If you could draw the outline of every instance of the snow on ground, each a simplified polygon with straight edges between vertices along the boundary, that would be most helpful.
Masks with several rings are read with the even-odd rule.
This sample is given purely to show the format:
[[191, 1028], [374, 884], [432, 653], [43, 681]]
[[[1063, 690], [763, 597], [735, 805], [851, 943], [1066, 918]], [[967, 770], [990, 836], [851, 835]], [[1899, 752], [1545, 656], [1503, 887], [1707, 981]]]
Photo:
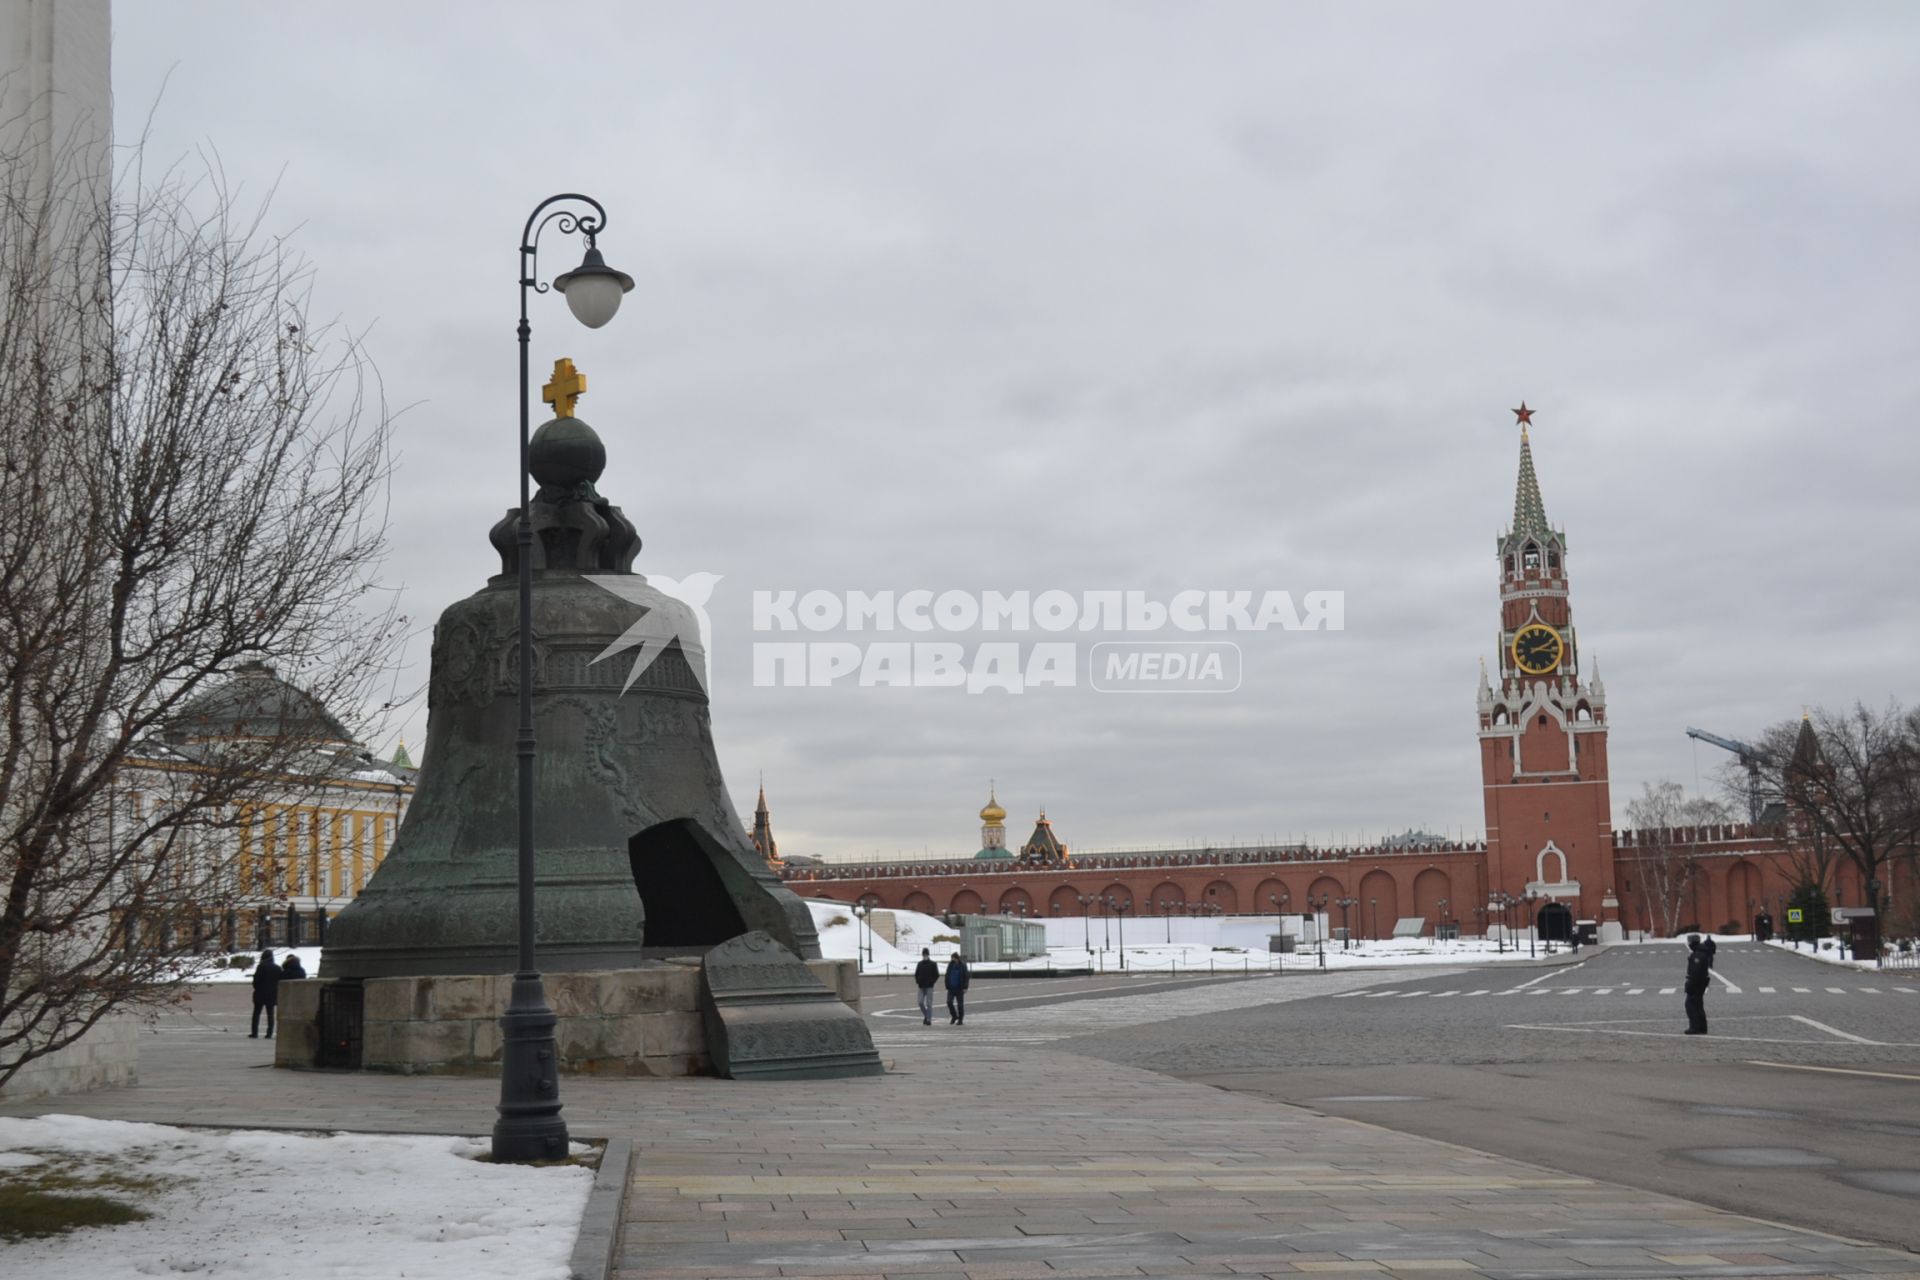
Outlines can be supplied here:
[[1830, 937], [1819, 939], [1816, 950], [1804, 945], [1796, 947], [1794, 943], [1778, 939], [1772, 940], [1768, 945], [1788, 951], [1796, 951], [1803, 956], [1810, 956], [1825, 963], [1861, 970], [1877, 970], [1882, 966], [1875, 960], [1854, 960], [1846, 944]]
[[34, 1119], [0, 1117], [0, 1181], [29, 1181], [47, 1163], [72, 1173], [158, 1179], [161, 1190], [129, 1193], [103, 1186], [98, 1193], [138, 1202], [153, 1218], [117, 1226], [87, 1227], [59, 1236], [0, 1245], [0, 1273], [37, 1280], [81, 1280], [185, 1272], [201, 1276], [280, 1280], [346, 1276], [404, 1276], [411, 1280], [564, 1280], [594, 1175], [581, 1165], [542, 1168], [486, 1163], [470, 1158], [488, 1150], [486, 1140], [449, 1137], [191, 1129], [52, 1114]]
[[[893, 911], [897, 940], [891, 944], [880, 932], [871, 933], [847, 904], [822, 900], [807, 900], [820, 935], [823, 957], [839, 959], [860, 958], [863, 974], [910, 974], [925, 946], [942, 965], [958, 947], [958, 930], [937, 918], [904, 910]], [[1526, 941], [1504, 946], [1476, 938], [1436, 943], [1433, 939], [1357, 940], [1345, 951], [1331, 941], [1324, 952], [1327, 970], [1429, 964], [1468, 965], [1530, 959]], [[1263, 952], [1196, 944], [1128, 942], [1124, 966], [1128, 971], [1255, 972], [1281, 968], [1282, 958]], [[1054, 946], [1046, 956], [1023, 961], [975, 963], [975, 971], [1071, 969], [1118, 971], [1122, 966], [1119, 945], [1104, 945], [1100, 927], [1092, 929], [1093, 948]], [[1308, 950], [1283, 957], [1286, 969], [1321, 968], [1320, 952]], [[1150, 939], [1156, 923], [1150, 918], [1142, 926]], [[1545, 945], [1535, 945], [1535, 955], [1548, 955]]]
[[[892, 911], [896, 933], [892, 944], [878, 931], [871, 932], [847, 904], [819, 899], [806, 899], [820, 937], [823, 957], [861, 960], [862, 972], [880, 975], [911, 973], [924, 946], [942, 966], [958, 948], [958, 930], [939, 918], [905, 910]], [[1501, 944], [1480, 937], [1438, 942], [1432, 939], [1355, 940], [1349, 949], [1330, 939], [1324, 953], [1326, 970], [1431, 964], [1475, 965], [1536, 958], [1550, 954], [1545, 943], [1535, 943], [1531, 951], [1524, 937]], [[1229, 972], [1282, 968], [1282, 960], [1263, 951], [1151, 941], [1159, 919], [1152, 916], [1130, 927], [1125, 966], [1129, 971]], [[995, 961], [984, 966], [989, 970], [1066, 968], [1116, 972], [1121, 966], [1117, 934], [1111, 921], [1094, 920], [1090, 933], [1093, 948], [1054, 946], [1046, 957], [1007, 964]], [[249, 982], [258, 952], [246, 952], [247, 966], [196, 972], [193, 982], [232, 983]], [[1286, 969], [1321, 969], [1321, 952], [1311, 947], [1283, 958]], [[296, 950], [309, 976], [319, 972], [321, 948], [303, 947]], [[1680, 940], [1636, 937], [1624, 945], [1685, 942]], [[1854, 964], [1828, 949], [1818, 956], [1832, 963]], [[1722, 943], [1751, 941], [1748, 935], [1712, 935]], [[1558, 944], [1551, 954], [1565, 954], [1565, 944]], [[285, 960], [285, 949], [275, 951], [276, 960]]]
[[[196, 984], [249, 983], [260, 954], [257, 950], [233, 953], [246, 959], [244, 967], [227, 967], [228, 955], [211, 956], [179, 975]], [[283, 964], [288, 954], [297, 954], [308, 977], [317, 976], [323, 949], [314, 946], [294, 948], [291, 953], [285, 948], [272, 948], [276, 962]]]
[[[921, 947], [932, 949], [935, 958], [942, 962], [957, 949], [958, 931], [933, 917], [905, 911], [895, 911], [897, 945], [888, 942], [885, 937], [868, 929], [847, 904], [822, 900], [806, 900], [819, 934], [823, 957], [831, 959], [861, 959], [863, 972], [910, 972], [918, 962]], [[937, 943], [936, 936], [948, 939]]]

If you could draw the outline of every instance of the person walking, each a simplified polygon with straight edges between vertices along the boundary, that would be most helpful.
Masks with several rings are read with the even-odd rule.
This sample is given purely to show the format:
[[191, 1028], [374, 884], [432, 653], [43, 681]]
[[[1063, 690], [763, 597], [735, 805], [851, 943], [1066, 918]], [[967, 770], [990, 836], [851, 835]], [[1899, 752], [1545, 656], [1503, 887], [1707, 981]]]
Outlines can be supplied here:
[[933, 990], [940, 978], [940, 971], [930, 956], [930, 949], [923, 948], [922, 958], [917, 965], [915, 972], [919, 1009], [923, 1016], [923, 1025], [932, 1025]]
[[1708, 1035], [1708, 1024], [1704, 1009], [1704, 994], [1709, 984], [1709, 973], [1711, 966], [1711, 953], [1703, 947], [1701, 938], [1697, 933], [1688, 937], [1689, 952], [1685, 982], [1685, 1008], [1688, 1020], [1687, 1035]]
[[964, 959], [956, 952], [950, 957], [945, 974], [945, 986], [947, 993], [947, 1004], [951, 1025], [963, 1025], [965, 993], [970, 985], [970, 973]]
[[263, 951], [252, 976], [253, 1010], [250, 1038], [258, 1038], [262, 1010], [266, 1013], [268, 1039], [274, 1038], [274, 1023], [277, 1000], [277, 988], [283, 972], [273, 959], [273, 953], [270, 949]]

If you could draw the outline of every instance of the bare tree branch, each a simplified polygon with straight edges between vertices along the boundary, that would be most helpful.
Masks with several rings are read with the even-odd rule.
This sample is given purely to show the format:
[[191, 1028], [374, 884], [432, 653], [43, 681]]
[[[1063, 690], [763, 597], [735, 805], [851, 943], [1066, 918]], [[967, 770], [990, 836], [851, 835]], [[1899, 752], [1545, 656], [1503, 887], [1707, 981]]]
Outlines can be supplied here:
[[[215, 165], [196, 182], [174, 169], [149, 182], [136, 147], [111, 188], [64, 152], [49, 180], [24, 157], [0, 154], [0, 1085], [30, 1059], [66, 1045], [115, 1008], [174, 1000], [177, 965], [161, 926], [244, 896], [238, 853], [264, 805], [290, 803], [355, 765], [354, 726], [375, 706], [405, 624], [375, 579], [384, 549], [390, 422], [372, 369], [353, 334], [309, 318], [309, 266], [261, 228], [265, 208], [241, 209]], [[282, 703], [262, 704], [241, 732], [195, 735], [187, 713], [247, 662], [266, 661], [347, 724], [320, 725]]]

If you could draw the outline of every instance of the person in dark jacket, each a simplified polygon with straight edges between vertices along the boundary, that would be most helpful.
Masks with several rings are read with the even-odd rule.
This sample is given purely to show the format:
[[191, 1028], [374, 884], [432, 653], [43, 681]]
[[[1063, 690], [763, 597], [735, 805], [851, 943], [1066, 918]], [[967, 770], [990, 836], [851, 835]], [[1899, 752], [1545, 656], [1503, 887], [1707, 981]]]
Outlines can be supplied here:
[[264, 950], [252, 976], [253, 1007], [252, 1026], [249, 1038], [258, 1038], [261, 1013], [266, 1012], [268, 1038], [273, 1038], [275, 1011], [277, 1003], [277, 987], [282, 975], [281, 968], [274, 962], [272, 950]]
[[1699, 935], [1695, 934], [1688, 937], [1689, 952], [1685, 982], [1685, 1008], [1688, 1020], [1687, 1035], [1708, 1035], [1708, 1025], [1704, 1009], [1704, 994], [1709, 984], [1709, 973], [1711, 966], [1711, 952], [1704, 946]]
[[308, 976], [296, 952], [289, 951], [286, 960], [281, 966], [281, 981], [288, 981], [304, 979]]
[[922, 958], [917, 965], [914, 975], [918, 992], [919, 1009], [923, 1016], [923, 1025], [932, 1025], [933, 990], [940, 978], [938, 966], [931, 960], [930, 949], [923, 948]]
[[945, 986], [947, 993], [947, 1005], [952, 1026], [964, 1024], [964, 995], [970, 984], [970, 973], [964, 961], [957, 952], [950, 957], [945, 974]]

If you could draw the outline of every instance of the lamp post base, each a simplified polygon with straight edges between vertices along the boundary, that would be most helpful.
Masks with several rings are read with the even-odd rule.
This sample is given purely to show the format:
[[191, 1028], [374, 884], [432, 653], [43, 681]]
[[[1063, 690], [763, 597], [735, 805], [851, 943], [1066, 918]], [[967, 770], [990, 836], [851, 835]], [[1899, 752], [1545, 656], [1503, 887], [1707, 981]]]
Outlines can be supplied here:
[[547, 1002], [541, 977], [537, 972], [516, 972], [510, 1002], [501, 1019], [502, 1043], [501, 1099], [492, 1138], [492, 1158], [497, 1162], [521, 1163], [565, 1159], [568, 1149], [568, 1133], [557, 1088], [558, 1062], [554, 1031], [558, 1020]]

